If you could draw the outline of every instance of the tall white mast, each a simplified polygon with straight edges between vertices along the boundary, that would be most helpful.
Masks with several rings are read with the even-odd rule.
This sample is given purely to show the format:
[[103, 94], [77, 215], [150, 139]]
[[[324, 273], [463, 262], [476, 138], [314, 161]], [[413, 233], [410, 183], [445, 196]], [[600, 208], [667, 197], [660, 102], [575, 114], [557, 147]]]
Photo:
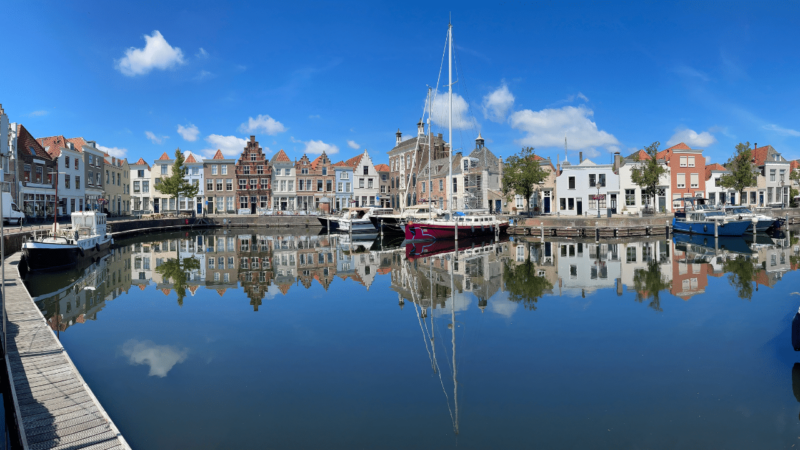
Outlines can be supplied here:
[[432, 217], [432, 213], [431, 211], [433, 199], [432, 196], [432, 190], [431, 173], [432, 169], [431, 162], [432, 142], [431, 121], [431, 89], [429, 86], [428, 91], [428, 117], [427, 121], [428, 127], [428, 161], [427, 170], [429, 175], [428, 180], [428, 201], [429, 221]]
[[452, 106], [453, 102], [452, 91], [452, 24], [448, 23], [448, 81], [449, 103], [448, 132], [449, 152], [448, 177], [448, 188], [446, 192], [450, 192], [450, 198], [448, 202], [448, 209], [452, 214], [453, 208], [452, 202], [454, 195], [453, 189], [452, 168], [453, 145], [452, 136]]

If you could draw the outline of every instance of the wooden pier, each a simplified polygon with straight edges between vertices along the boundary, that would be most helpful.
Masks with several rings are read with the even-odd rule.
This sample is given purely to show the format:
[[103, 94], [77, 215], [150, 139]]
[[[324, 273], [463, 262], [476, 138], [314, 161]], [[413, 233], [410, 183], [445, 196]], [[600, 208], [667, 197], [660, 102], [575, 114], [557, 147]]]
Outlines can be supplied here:
[[130, 447], [81, 376], [22, 283], [18, 268], [21, 251], [5, 258], [5, 286], [7, 318], [7, 352], [5, 358], [21, 443], [24, 449], [129, 449]]

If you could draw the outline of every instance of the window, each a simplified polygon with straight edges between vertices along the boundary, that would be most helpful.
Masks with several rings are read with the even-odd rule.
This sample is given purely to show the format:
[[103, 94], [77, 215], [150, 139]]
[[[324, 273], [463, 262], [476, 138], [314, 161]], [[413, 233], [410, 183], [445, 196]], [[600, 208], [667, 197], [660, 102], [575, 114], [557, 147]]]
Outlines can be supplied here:
[[217, 175], [218, 173], [218, 166], [216, 165], [212, 165], [211, 168], [211, 174], [213, 175]]
[[322, 180], [317, 180], [317, 191], [321, 192], [323, 189], [323, 184]]
[[[232, 184], [233, 179], [227, 179], [225, 180], [226, 184], [226, 191], [231, 191], [234, 189], [232, 188], [233, 182]], [[219, 184], [218, 186], [218, 190], [221, 190], [221, 186]], [[221, 183], [221, 180], [220, 181]]]
[[106, 183], [107, 185], [110, 181], [108, 180], [110, 180], [109, 175], [109, 171], [107, 170], [105, 171], [106, 175]]
[[453, 188], [453, 193], [457, 193], [458, 191], [458, 180], [457, 178], [453, 178], [452, 180]]
[[373, 188], [373, 178], [369, 178], [368, 181], [368, 188]]
[[288, 191], [294, 191], [294, 182], [293, 180], [289, 180], [288, 183]]
[[572, 177], [568, 177], [569, 189], [575, 189], [575, 178], [574, 176]]
[[140, 178], [144, 178], [144, 170], [138, 170], [137, 173], [137, 177]]
[[96, 175], [96, 184], [97, 186], [101, 186], [102, 184], [102, 174], [99, 172], [97, 172]]
[[79, 169], [79, 159], [77, 158], [75, 158], [75, 163], [74, 165], [75, 169]]
[[257, 154], [255, 153], [250, 153], [250, 159], [251, 163], [252, 161], [256, 161]]
[[261, 178], [261, 189], [269, 189], [269, 179], [267, 178]]
[[626, 250], [626, 262], [631, 263], [635, 263], [637, 260], [636, 248], [634, 247], [628, 247]]
[[598, 182], [600, 187], [605, 187], [606, 185], [606, 175], [604, 174], [599, 174], [599, 177]]
[[214, 183], [215, 182], [211, 179], [207, 179], [207, 183], [206, 190], [209, 191], [213, 191]]
[[254, 178], [250, 179], [250, 188], [251, 190], [255, 190], [258, 189], [258, 179]]
[[322, 175], [327, 175], [327, 171], [328, 171], [327, 167], [323, 167], [322, 170]]
[[161, 174], [164, 175], [168, 175], [168, 166], [162, 164], [161, 167]]
[[71, 158], [67, 157], [65, 159], [65, 166], [66, 168], [70, 168], [70, 159]]
[[716, 204], [716, 193], [712, 192], [708, 194], [709, 200], [711, 204]]
[[698, 188], [699, 186], [699, 174], [695, 173], [691, 173], [693, 174], [690, 174], [690, 178], [691, 188]]
[[234, 208], [234, 198], [233, 196], [229, 196], [225, 198], [226, 202], [226, 209], [232, 211]]
[[302, 180], [299, 180], [299, 190], [304, 190], [304, 180], [300, 179]]
[[344, 192], [351, 192], [351, 183], [347, 182], [349, 183], [346, 183], [346, 191]]
[[363, 166], [363, 175], [367, 175], [369, 174], [368, 170], [368, 166], [364, 165], [366, 166]]
[[337, 183], [337, 192], [343, 192], [343, 184], [344, 183], [341, 182]]
[[76, 189], [80, 189], [80, 176], [76, 176], [75, 181], [75, 183]]
[[192, 175], [199, 175], [199, 167], [193, 167], [192, 170]]
[[70, 181], [71, 176], [69, 175], [65, 175], [64, 181], [66, 190], [67, 189], [70, 189]]
[[[422, 191], [423, 193], [426, 192], [426, 183], [422, 183]], [[370, 187], [372, 187], [371, 185]]]
[[[94, 156], [90, 154], [89, 153], [88, 158], [89, 163], [88, 161], [89, 166], [95, 165], [94, 164]], [[35, 152], [31, 152], [34, 154], [35, 156]]]
[[341, 179], [346, 180], [347, 180], [351, 177], [349, 177], [349, 172], [345, 171], [343, 171], [341, 175]]
[[43, 177], [43, 167], [37, 165], [36, 168], [36, 175], [35, 182], [38, 183], [42, 183]]
[[259, 175], [263, 175], [264, 171], [264, 166], [262, 165], [258, 165], [257, 168], [257, 174]]
[[331, 180], [327, 180], [326, 183], [326, 190], [327, 192], [331, 192], [332, 190], [332, 182]]
[[301, 174], [308, 174], [308, 168], [301, 168]]
[[574, 198], [569, 198], [568, 201], [568, 209], [570, 210], [574, 210]]
[[244, 167], [243, 165], [243, 174], [248, 175], [250, 174], [250, 166], [245, 165]]
[[260, 196], [260, 207], [263, 208], [267, 208], [268, 206], [268, 197], [266, 196]]
[[149, 193], [149, 182], [148, 180], [144, 180], [143, 183], [143, 187], [142, 191], [145, 193]]
[[688, 167], [695, 167], [695, 157], [693, 156], [689, 156], [688, 159]]
[[750, 203], [752, 204], [756, 204], [756, 192], [750, 192]]
[[[589, 185], [590, 187], [594, 187], [596, 186], [596, 182], [595, 178], [596, 178], [595, 174], [589, 174]], [[571, 186], [570, 188], [572, 188]]]
[[783, 182], [784, 180], [785, 182], [785, 170], [781, 168], [780, 173], [779, 181]]
[[685, 188], [685, 182], [686, 174], [682, 173], [678, 173], [680, 174], [677, 174], [677, 188]]
[[776, 169], [770, 169], [770, 181], [772, 182], [776, 181]]
[[239, 182], [239, 189], [242, 190], [246, 190], [247, 188], [247, 180], [243, 179], [240, 179]]
[[286, 190], [286, 180], [281, 180], [279, 186], [281, 192], [282, 192]]
[[386, 187], [385, 185], [381, 185], [380, 190], [381, 193], [386, 193]]
[[680, 167], [687, 167], [687, 157], [685, 156], [680, 156]]
[[364, 188], [364, 178], [360, 178], [359, 181], [359, 188], [362, 189]]
[[248, 197], [246, 196], [240, 196], [240, 208], [247, 208], [248, 206]]
[[29, 164], [25, 164], [24, 167], [24, 181], [29, 182], [31, 177], [31, 167]]
[[636, 202], [635, 201], [635, 189], [626, 189], [625, 192], [625, 201], [626, 206], [635, 206]]

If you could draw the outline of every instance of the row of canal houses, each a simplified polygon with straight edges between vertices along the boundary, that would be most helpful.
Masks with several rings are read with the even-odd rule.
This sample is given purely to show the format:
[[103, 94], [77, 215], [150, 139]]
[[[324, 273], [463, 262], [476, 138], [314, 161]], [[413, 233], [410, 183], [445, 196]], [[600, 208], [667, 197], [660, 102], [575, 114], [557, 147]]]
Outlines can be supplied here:
[[[770, 145], [759, 147], [754, 144], [752, 161], [758, 172], [757, 185], [746, 189], [741, 199], [734, 190], [719, 185], [720, 176], [731, 173], [721, 164], [707, 164], [702, 149], [692, 149], [682, 142], [657, 153], [656, 160], [666, 171], [659, 182], [655, 199], [642, 195], [642, 188], [633, 182], [632, 172], [650, 158], [643, 149], [624, 157], [618, 152], [611, 155], [607, 163], [583, 158], [581, 153], [577, 164], [571, 164], [567, 159], [554, 165], [551, 159], [536, 155], [541, 167], [548, 175], [530, 198], [530, 208], [534, 213], [573, 216], [591, 216], [611, 214], [636, 214], [646, 209], [658, 212], [670, 212], [683, 204], [678, 200], [687, 197], [705, 197], [715, 204], [784, 207], [789, 206], [791, 187], [797, 188], [799, 183], [788, 178], [792, 170], [798, 170], [798, 161], [788, 161]], [[448, 166], [450, 147], [440, 135], [425, 135], [420, 121], [417, 136], [404, 140], [399, 130], [396, 135], [396, 146], [389, 151], [389, 205], [396, 209], [429, 201], [441, 209], [477, 208], [512, 214], [526, 210], [526, 201], [521, 195], [514, 195], [509, 202], [502, 192], [503, 160], [487, 149], [480, 133], [470, 153], [454, 152], [451, 171], [452, 181], [448, 189]]]

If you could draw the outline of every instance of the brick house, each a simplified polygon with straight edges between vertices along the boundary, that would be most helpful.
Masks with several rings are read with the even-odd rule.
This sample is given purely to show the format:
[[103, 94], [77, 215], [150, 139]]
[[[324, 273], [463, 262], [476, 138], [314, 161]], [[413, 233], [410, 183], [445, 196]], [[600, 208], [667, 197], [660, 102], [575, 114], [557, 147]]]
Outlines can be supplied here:
[[271, 168], [262, 150], [254, 136], [251, 136], [239, 159], [236, 163], [235, 170], [238, 185], [237, 192], [239, 210], [248, 209], [251, 214], [255, 214], [260, 210], [266, 210], [270, 208], [271, 178]]
[[82, 165], [83, 155], [72, 143], [68, 141], [61, 135], [36, 139], [56, 163], [59, 173], [57, 178], [58, 188], [59, 215], [69, 215], [73, 212], [83, 210], [85, 200], [84, 179], [84, 169]]
[[223, 213], [233, 214], [236, 210], [235, 202], [236, 188], [238, 184], [236, 180], [235, 167], [235, 160], [231, 159], [226, 159], [219, 148], [211, 160], [207, 159], [203, 160], [203, 168], [205, 183], [205, 190], [206, 202], [205, 209], [208, 214]]
[[[446, 193], [447, 160], [450, 149], [449, 145], [444, 140], [441, 133], [436, 136], [425, 136], [423, 122], [418, 123], [418, 136], [403, 141], [401, 131], [396, 132], [396, 145], [388, 152], [390, 172], [389, 177], [389, 191], [390, 205], [393, 209], [400, 210], [406, 207], [417, 203], [418, 194], [417, 177], [427, 179], [428, 175], [421, 171], [422, 166], [427, 165], [428, 157], [429, 139], [432, 143], [432, 152], [430, 157], [433, 168], [431, 177], [446, 177], [442, 184], [442, 189], [438, 191], [434, 190], [433, 199], [437, 201], [440, 196], [439, 208], [446, 209], [446, 202], [448, 197]], [[434, 184], [434, 188], [438, 187], [439, 182], [438, 178]], [[443, 172], [436, 169], [443, 165]]]
[[55, 204], [55, 196], [54, 173], [58, 170], [56, 162], [27, 130], [22, 124], [12, 124], [11, 137], [11, 167], [13, 171], [7, 175], [11, 186], [11, 195], [16, 201], [18, 206], [28, 218], [37, 217], [52, 216]]
[[298, 210], [317, 210], [330, 211], [336, 195], [334, 191], [335, 173], [332, 162], [324, 152], [311, 162], [305, 154], [302, 158], [296, 162], [295, 167], [297, 179], [297, 188]]
[[[673, 208], [683, 208], [683, 202], [675, 200], [686, 197], [703, 197], [706, 191], [705, 180], [705, 159], [700, 149], [692, 149], [684, 143], [680, 143], [657, 153], [656, 158], [665, 160], [670, 171], [673, 202]], [[658, 196], [662, 195], [659, 190]]]

